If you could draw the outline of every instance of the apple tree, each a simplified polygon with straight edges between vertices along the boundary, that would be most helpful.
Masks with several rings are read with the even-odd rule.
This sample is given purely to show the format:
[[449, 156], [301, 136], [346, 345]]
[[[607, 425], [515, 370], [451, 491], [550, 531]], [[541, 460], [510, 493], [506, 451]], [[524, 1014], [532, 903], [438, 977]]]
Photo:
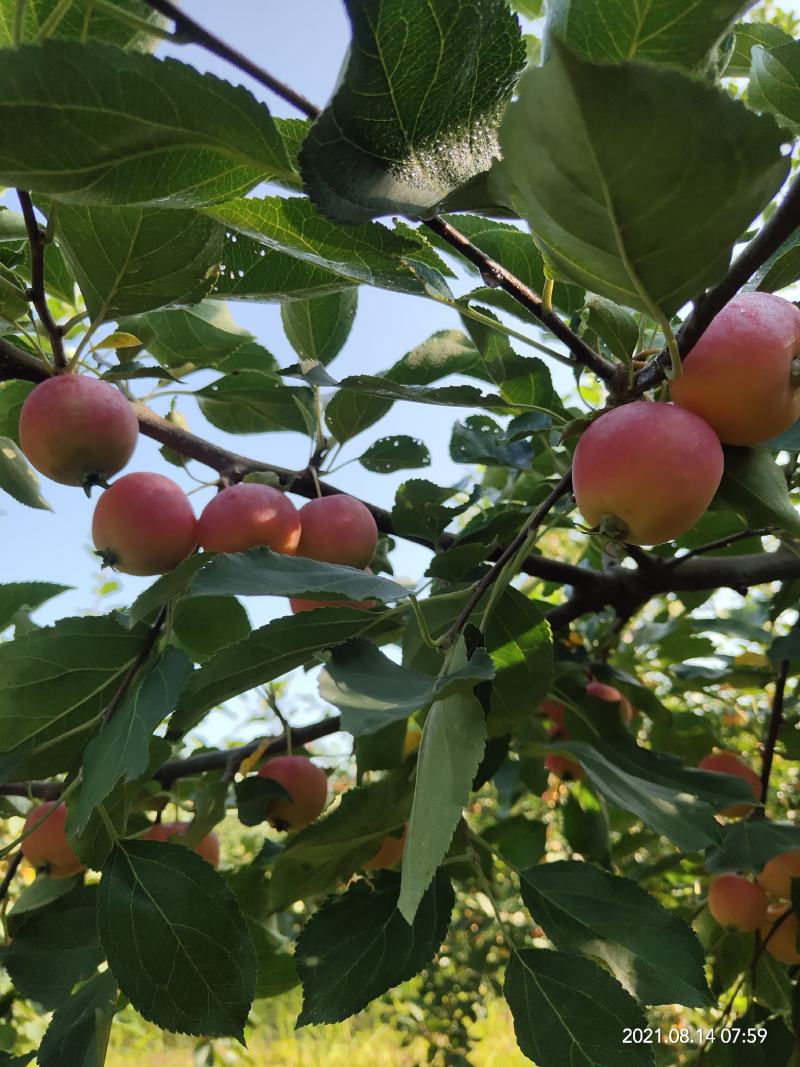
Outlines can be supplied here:
[[[792, 148], [800, 122], [800, 48], [790, 16], [740, 0], [614, 0], [343, 0], [353, 39], [332, 97], [320, 108], [167, 0], [0, 0], [0, 487], [19, 505], [41, 510], [41, 553], [90, 534], [101, 565], [146, 580], [128, 603], [39, 624], [31, 616], [68, 587], [23, 571], [21, 539], [3, 523], [0, 598], [0, 798], [3, 820], [0, 1065], [103, 1065], [116, 1014], [126, 1007], [167, 1032], [243, 1041], [255, 1002], [301, 986], [300, 1028], [341, 1021], [418, 975], [432, 1019], [447, 993], [437, 955], [447, 941], [476, 1007], [484, 979], [506, 997], [521, 1052], [539, 1067], [798, 1064], [800, 827], [797, 823], [800, 566], [800, 311], [790, 298], [800, 275], [800, 186]], [[352, 375], [335, 370], [366, 287], [403, 306], [435, 310], [441, 325], [407, 353], [392, 351], [390, 322]], [[197, 731], [219, 708], [267, 688], [271, 721], [263, 737], [199, 746]], [[240, 302], [276, 303], [295, 361], [284, 365], [233, 320]], [[421, 475], [432, 462], [425, 420], [446, 421], [462, 481], [442, 485]], [[300, 720], [274, 693], [291, 672], [306, 673], [318, 691], [317, 718]], [[398, 479], [381, 506], [352, 490], [346, 463]], [[71, 486], [86, 522], [53, 527], [47, 500], [51, 484]], [[335, 734], [348, 738], [348, 773], [328, 779], [313, 744]], [[264, 831], [258, 854], [228, 854], [218, 830], [234, 821]], [[161, 53], [197, 45], [227, 64], [225, 80]], [[391, 561], [404, 540], [426, 549], [426, 566], [400, 582]], [[431, 1061], [466, 1064], [467, 1046], [456, 1037], [431, 1046]], [[397, 403], [414, 413], [409, 433], [385, 434], [380, 422]], [[274, 618], [253, 628], [246, 606], [272, 597]], [[16, 1026], [24, 1011], [42, 1018], [38, 1048]], [[292, 433], [294, 463], [270, 451], [274, 431]], [[136, 461], [144, 437], [161, 446], [155, 470]], [[252, 35], [270, 33], [270, 13], [253, 4]], [[264, 435], [254, 456], [240, 454], [235, 435]], [[271, 115], [273, 99], [297, 117]]]

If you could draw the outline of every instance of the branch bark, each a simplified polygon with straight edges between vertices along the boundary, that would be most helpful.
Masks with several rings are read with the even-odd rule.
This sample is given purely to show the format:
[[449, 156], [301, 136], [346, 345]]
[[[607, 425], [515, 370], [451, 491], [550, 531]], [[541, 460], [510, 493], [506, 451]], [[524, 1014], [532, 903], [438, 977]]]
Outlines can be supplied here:
[[47, 303], [44, 256], [48, 242], [36, 218], [32, 201], [29, 193], [22, 190], [16, 190], [27, 232], [31, 261], [31, 284], [27, 293], [50, 340], [55, 367], [62, 371], [67, 365], [63, 342], [63, 331], [53, 318]]
[[785, 659], [780, 662], [778, 674], [776, 679], [772, 705], [762, 757], [761, 786], [761, 804], [756, 810], [762, 817], [765, 812], [770, 779], [776, 744], [782, 722], [785, 696], [785, 690], [789, 672], [790, 664], [789, 660]]

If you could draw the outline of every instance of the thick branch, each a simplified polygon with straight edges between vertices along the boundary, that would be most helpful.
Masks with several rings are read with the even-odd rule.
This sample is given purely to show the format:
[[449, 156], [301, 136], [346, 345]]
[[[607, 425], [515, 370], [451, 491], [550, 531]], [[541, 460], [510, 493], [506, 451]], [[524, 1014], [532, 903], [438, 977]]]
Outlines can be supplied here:
[[[713, 319], [794, 232], [800, 225], [800, 176], [791, 183], [787, 193], [773, 214], [735, 260], [722, 280], [697, 300], [692, 311], [682, 325], [676, 337], [681, 358], [685, 358], [711, 323]], [[655, 359], [642, 369], [637, 378], [635, 393], [640, 395], [663, 381], [670, 366], [669, 351], [665, 348]]]
[[27, 230], [31, 261], [31, 284], [26, 295], [33, 305], [50, 340], [55, 366], [59, 369], [64, 369], [67, 364], [63, 342], [63, 330], [55, 321], [48, 307], [46, 294], [44, 257], [47, 244], [47, 239], [40, 227], [36, 218], [30, 194], [21, 190], [16, 190]]

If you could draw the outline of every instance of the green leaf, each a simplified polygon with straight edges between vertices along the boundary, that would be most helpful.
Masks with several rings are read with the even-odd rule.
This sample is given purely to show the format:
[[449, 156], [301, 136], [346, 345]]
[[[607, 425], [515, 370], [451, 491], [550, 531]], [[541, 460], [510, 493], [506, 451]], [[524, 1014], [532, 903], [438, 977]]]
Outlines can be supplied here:
[[386, 474], [405, 469], [422, 468], [430, 465], [431, 459], [427, 446], [419, 439], [404, 435], [396, 435], [382, 438], [373, 443], [359, 458], [361, 465], [369, 471]]
[[[66, 1001], [75, 983], [89, 977], [102, 959], [96, 924], [96, 887], [78, 885], [75, 889], [45, 907], [19, 915], [11, 924], [12, 939], [0, 952], [0, 959], [20, 996], [32, 999], [47, 1009], [53, 1009]], [[53, 959], [58, 959], [58, 966], [53, 966]]]
[[204, 660], [226, 646], [243, 639], [252, 631], [246, 610], [234, 596], [206, 596], [202, 600], [188, 599], [179, 603], [174, 613], [173, 631], [180, 644], [198, 661]]
[[334, 649], [320, 677], [319, 689], [322, 699], [336, 706], [342, 714], [342, 728], [356, 737], [376, 731], [457, 693], [469, 694], [474, 686], [493, 677], [494, 669], [490, 658], [479, 649], [464, 667], [435, 677], [397, 665], [366, 639], [357, 638]]
[[410, 930], [397, 908], [400, 884], [397, 875], [384, 874], [374, 887], [364, 880], [357, 881], [341, 896], [331, 898], [307, 922], [298, 939], [296, 951], [297, 968], [303, 985], [303, 1004], [296, 1027], [343, 1021], [366, 1007], [372, 1000], [415, 975], [431, 962], [446, 934], [454, 901], [453, 885], [441, 870], [423, 897]]
[[504, 992], [513, 1017], [516, 1038], [522, 1052], [540, 1067], [561, 1067], [568, 1063], [573, 1067], [654, 1067], [653, 1048], [645, 1043], [623, 1045], [623, 1031], [629, 1028], [643, 1028], [646, 1024], [645, 1016], [635, 1001], [610, 975], [583, 957], [540, 949], [526, 949], [511, 954], [505, 977]]
[[277, 619], [255, 630], [245, 639], [223, 649], [195, 671], [182, 695], [170, 724], [171, 733], [184, 732], [198, 723], [209, 710], [226, 700], [275, 679], [307, 662], [315, 653], [343, 642], [356, 635], [373, 622], [375, 617], [369, 612], [347, 608], [320, 610]]
[[467, 501], [450, 507], [445, 507], [444, 502], [456, 495], [457, 490], [449, 487], [441, 487], [423, 479], [413, 479], [403, 483], [398, 489], [392, 511], [392, 520], [396, 533], [402, 537], [422, 537], [435, 542], [451, 521], [470, 507], [479, 494], [479, 488], [475, 487]]
[[597, 790], [613, 804], [638, 816], [655, 832], [668, 838], [684, 851], [697, 851], [720, 841], [722, 831], [712, 812], [753, 796], [748, 786], [739, 779], [683, 767], [677, 758], [640, 748], [628, 737], [620, 735], [612, 741], [597, 740], [592, 744], [582, 741], [560, 741], [547, 747], [572, 756], [579, 761]]
[[295, 901], [307, 898], [327, 890], [339, 879], [346, 880], [377, 852], [387, 834], [399, 834], [408, 816], [412, 788], [407, 780], [387, 776], [380, 781], [344, 792], [338, 807], [295, 835], [276, 861], [269, 884], [270, 907], [274, 911], [282, 910]]
[[730, 510], [741, 516], [752, 527], [772, 526], [794, 534], [800, 533], [800, 517], [791, 503], [785, 477], [768, 450], [762, 447], [750, 449], [725, 446], [725, 466], [722, 480], [711, 507]]
[[425, 288], [413, 268], [413, 260], [423, 246], [412, 236], [401, 236], [381, 224], [369, 222], [356, 226], [341, 227], [317, 212], [309, 199], [271, 197], [267, 198], [228, 199], [225, 203], [206, 209], [209, 214], [229, 227], [254, 239], [267, 249], [273, 249], [320, 268], [347, 283], [368, 284], [393, 291], [425, 294]]
[[588, 328], [596, 333], [612, 354], [621, 362], [630, 362], [639, 341], [639, 327], [637, 322], [627, 311], [610, 301], [598, 296], [589, 296], [586, 302], [587, 315], [586, 319]]
[[155, 729], [174, 709], [177, 698], [192, 673], [191, 665], [183, 653], [174, 648], [169, 648], [132, 686], [113, 718], [92, 739], [86, 748], [82, 763], [82, 783], [77, 803], [70, 808], [69, 831], [77, 835], [84, 831], [94, 810], [103, 802], [120, 779], [131, 782], [148, 770], [151, 735]]
[[705, 978], [703, 950], [692, 929], [634, 882], [609, 874], [588, 863], [561, 861], [532, 867], [523, 872], [520, 883], [523, 902], [558, 950], [584, 954], [598, 958], [633, 997], [648, 1005], [678, 1003], [688, 1007], [707, 1007], [713, 1003]]
[[800, 42], [792, 42], [768, 49], [758, 45], [752, 49], [748, 102], [754, 109], [773, 114], [796, 130], [800, 125], [800, 104], [797, 99], [800, 88]]
[[511, 865], [518, 868], [524, 868], [536, 863], [544, 856], [547, 830], [547, 825], [521, 814], [517, 814], [498, 821], [488, 828], [482, 831], [482, 838], [504, 859]]
[[10, 438], [15, 444], [19, 445], [19, 418], [21, 409], [27, 397], [34, 388], [34, 384], [30, 382], [15, 380], [0, 382], [0, 437]]
[[[434, 703], [425, 721], [417, 763], [414, 797], [402, 867], [402, 886], [397, 906], [408, 923], [412, 924], [422, 897], [449, 848], [483, 755], [486, 739], [484, 712], [479, 700], [471, 693], [458, 692]], [[462, 639], [457, 647], [448, 669], [453, 672], [460, 671], [469, 665]]]
[[[507, 110], [501, 130], [504, 157], [498, 177], [505, 198], [527, 219], [538, 245], [556, 274], [625, 306], [668, 316], [725, 272], [733, 244], [780, 187], [788, 170], [780, 149], [782, 135], [772, 120], [755, 115], [726, 93], [676, 71], [629, 63], [618, 66], [594, 65], [574, 55], [554, 39], [550, 60], [542, 67], [529, 70], [521, 81], [518, 99]], [[569, 197], [562, 195], [565, 185], [573, 191]]]
[[[295, 183], [294, 161], [267, 109], [246, 90], [171, 59], [163, 60], [98, 44], [51, 40], [5, 52], [0, 73], [0, 182], [55, 196], [66, 202], [101, 205], [197, 206], [242, 195], [269, 176]], [[29, 137], [34, 126], [39, 136]], [[126, 136], [118, 136], [122, 123]]]
[[51, 507], [41, 495], [39, 487], [39, 480], [15, 442], [10, 437], [0, 436], [0, 489], [2, 489], [19, 502], [31, 508], [53, 511]]
[[489, 619], [485, 632], [486, 647], [491, 656], [496, 673], [491, 695], [491, 710], [487, 724], [491, 736], [498, 736], [524, 722], [533, 707], [537, 706], [549, 691], [553, 674], [553, 643], [551, 630], [540, 609], [528, 598], [514, 588], [509, 588], [496, 605]]
[[331, 397], [325, 408], [325, 422], [331, 433], [338, 442], [343, 444], [376, 423], [391, 409], [394, 401], [350, 392], [346, 390], [340, 390]]
[[495, 130], [526, 58], [517, 20], [510, 13], [504, 0], [484, 0], [478, 7], [463, 0], [345, 0], [353, 32], [348, 62], [332, 99], [312, 129], [300, 153], [304, 185], [321, 211], [349, 224], [387, 213], [429, 216], [446, 196], [489, 168], [498, 151]]
[[113, 976], [109, 970], [93, 975], [89, 981], [74, 992], [56, 1011], [42, 1040], [37, 1061], [40, 1067], [63, 1067], [67, 1063], [73, 1067], [96, 1067], [98, 1050], [102, 1048], [113, 1020], [117, 997], [117, 987]]
[[256, 826], [265, 821], [267, 817], [271, 803], [276, 799], [291, 799], [288, 791], [274, 779], [266, 778], [256, 775], [251, 775], [235, 783], [235, 791], [239, 821], [246, 826]]
[[771, 23], [755, 21], [739, 22], [735, 28], [734, 49], [725, 71], [726, 76], [748, 77], [751, 70], [751, 58], [752, 48], [757, 44], [769, 49], [785, 44], [792, 43], [793, 39], [791, 35], [777, 25]]
[[139, 338], [148, 350], [163, 366], [176, 368], [209, 366], [227, 370], [261, 370], [267, 374], [278, 367], [275, 359], [267, 350], [255, 342], [252, 334], [235, 323], [227, 307], [207, 300], [190, 309], [160, 310], [121, 320], [118, 328]]
[[723, 827], [722, 841], [709, 851], [705, 860], [706, 870], [710, 873], [737, 871], [759, 873], [770, 859], [780, 852], [800, 849], [800, 829], [792, 823], [760, 820], [740, 820]]
[[121, 207], [88, 207], [61, 204], [56, 214], [59, 243], [78, 283], [93, 322], [105, 322], [167, 306], [196, 304], [210, 292], [218, 271], [222, 252], [222, 228], [205, 216], [192, 211]]
[[73, 890], [82, 879], [81, 875], [60, 879], [53, 879], [43, 873], [37, 875], [33, 882], [23, 888], [16, 900], [10, 913], [15, 919], [21, 917], [24, 913], [37, 910], [47, 906]]
[[358, 291], [355, 287], [337, 293], [308, 300], [295, 300], [283, 304], [281, 308], [281, 318], [286, 335], [290, 343], [302, 360], [314, 360], [324, 365], [330, 362], [341, 350], [350, 334], [357, 309]]
[[314, 430], [313, 393], [307, 388], [286, 386], [276, 377], [255, 371], [237, 371], [206, 386], [195, 393], [200, 409], [211, 424], [229, 433], [244, 434], [274, 432], [287, 430], [307, 435]]
[[615, 0], [612, 8], [601, 7], [593, 0], [554, 0], [548, 4], [546, 34], [554, 33], [577, 53], [592, 61], [618, 63], [633, 59], [694, 70], [703, 65], [711, 51], [731, 29], [738, 18], [752, 6], [752, 0], [698, 0], [689, 4], [682, 0], [651, 0], [643, 7], [635, 0]]
[[0, 632], [12, 624], [17, 613], [22, 610], [32, 611], [52, 598], [68, 590], [72, 587], [46, 582], [31, 581], [33, 582], [15, 582], [0, 584]]
[[482, 464], [490, 466], [513, 467], [522, 470], [529, 468], [533, 455], [532, 447], [528, 441], [509, 442], [504, 429], [488, 416], [482, 415], [468, 416], [464, 423], [456, 422], [453, 427], [450, 445], [450, 455], [455, 463]]
[[40, 753], [33, 765], [42, 768], [29, 776], [43, 773], [50, 775], [66, 769], [86, 743], [87, 737], [140, 651], [143, 638], [142, 631], [129, 632], [111, 616], [64, 618], [51, 627], [39, 629], [0, 645], [0, 675], [5, 680], [0, 692], [0, 746], [6, 750], [29, 741]]
[[97, 919], [102, 945], [121, 991], [144, 1018], [169, 1031], [207, 1036], [233, 1036], [243, 1041], [243, 1029], [255, 993], [256, 959], [253, 944], [232, 894], [223, 878], [203, 859], [187, 848], [151, 841], [128, 841], [118, 844], [103, 870], [99, 893]]
[[[154, 46], [156, 39], [138, 29], [133, 28], [121, 19], [96, 7], [92, 0], [74, 0], [60, 12], [62, 16], [49, 35], [54, 37], [81, 40], [100, 40], [123, 47], [143, 49]], [[62, 6], [58, 0], [25, 0], [21, 38], [24, 42], [36, 40], [48, 19]], [[144, 0], [114, 0], [114, 6], [140, 20], [153, 23], [155, 27], [164, 26], [167, 21], [160, 15], [156, 14]], [[13, 1], [0, 4], [0, 47], [12, 47], [14, 43], [14, 15], [17, 5]]]

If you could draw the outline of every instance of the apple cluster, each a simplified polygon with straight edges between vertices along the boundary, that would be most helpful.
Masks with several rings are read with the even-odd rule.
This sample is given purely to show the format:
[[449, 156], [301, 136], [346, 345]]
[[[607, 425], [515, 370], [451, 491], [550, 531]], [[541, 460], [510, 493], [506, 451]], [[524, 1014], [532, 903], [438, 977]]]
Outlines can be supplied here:
[[[134, 408], [114, 385], [87, 376], [63, 373], [38, 384], [27, 397], [20, 414], [20, 443], [25, 456], [38, 471], [60, 484], [105, 488], [94, 510], [92, 533], [95, 547], [105, 564], [127, 574], [142, 576], [162, 574], [186, 559], [197, 547], [213, 552], [238, 553], [260, 545], [278, 552], [363, 569], [370, 563], [377, 545], [378, 530], [371, 512], [362, 502], [343, 493], [311, 500], [298, 510], [280, 489], [260, 483], [241, 483], [224, 488], [206, 506], [197, 520], [187, 495], [173, 480], [152, 471], [126, 474], [108, 485], [108, 480], [125, 467], [133, 455], [139, 432]], [[372, 602], [293, 599], [290, 603], [294, 613], [330, 605], [370, 608]]]
[[581, 436], [573, 460], [573, 487], [578, 507], [589, 525], [618, 540], [638, 545], [654, 545], [675, 539], [691, 528], [708, 508], [722, 479], [724, 459], [721, 445], [754, 446], [781, 434], [800, 417], [800, 310], [791, 302], [770, 293], [742, 292], [719, 313], [683, 361], [683, 373], [670, 383], [671, 402], [637, 400], [601, 414]]

